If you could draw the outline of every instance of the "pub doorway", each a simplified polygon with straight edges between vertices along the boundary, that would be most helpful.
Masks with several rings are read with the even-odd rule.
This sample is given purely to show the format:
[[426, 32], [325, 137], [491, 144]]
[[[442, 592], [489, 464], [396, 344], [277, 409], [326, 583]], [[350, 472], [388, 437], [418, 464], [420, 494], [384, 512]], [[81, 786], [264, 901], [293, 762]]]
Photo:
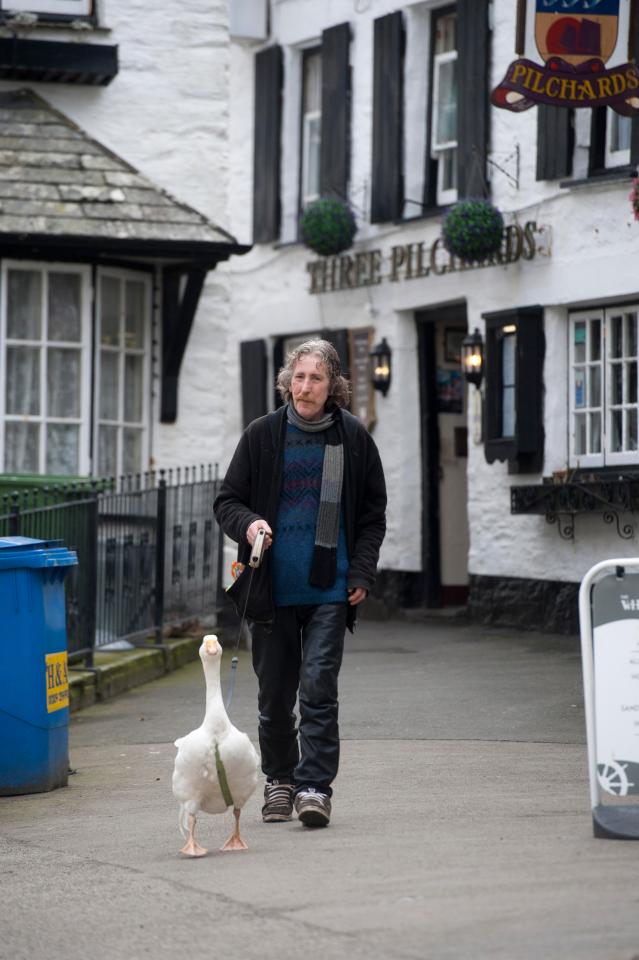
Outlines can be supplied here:
[[468, 596], [468, 568], [469, 534], [467, 506], [467, 386], [461, 372], [460, 357], [461, 342], [467, 331], [466, 305], [461, 303], [420, 311], [415, 314], [418, 336], [422, 479], [422, 559], [424, 603], [426, 607], [464, 606]]

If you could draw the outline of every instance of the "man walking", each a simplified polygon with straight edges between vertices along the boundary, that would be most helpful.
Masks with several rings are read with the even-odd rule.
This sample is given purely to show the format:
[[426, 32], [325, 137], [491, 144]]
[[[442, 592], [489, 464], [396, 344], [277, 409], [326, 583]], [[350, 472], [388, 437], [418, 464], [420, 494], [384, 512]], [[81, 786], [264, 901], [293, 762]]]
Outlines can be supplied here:
[[[253, 664], [259, 683], [259, 736], [263, 770], [267, 777], [262, 815], [265, 822], [291, 821], [294, 807], [302, 823], [310, 827], [327, 826], [330, 820], [332, 788], [339, 764], [338, 683], [346, 627], [353, 631], [357, 606], [363, 601], [374, 582], [380, 546], [385, 533], [386, 490], [382, 466], [375, 443], [361, 423], [344, 409], [349, 399], [349, 383], [341, 375], [339, 357], [334, 347], [325, 340], [309, 340], [290, 353], [276, 383], [285, 404], [279, 410], [253, 421], [243, 433], [213, 508], [223, 531], [239, 544], [238, 559], [246, 564], [259, 529], [264, 529], [266, 554], [260, 567], [253, 572], [248, 616], [251, 622]], [[298, 745], [294, 711], [298, 688], [300, 720]]]

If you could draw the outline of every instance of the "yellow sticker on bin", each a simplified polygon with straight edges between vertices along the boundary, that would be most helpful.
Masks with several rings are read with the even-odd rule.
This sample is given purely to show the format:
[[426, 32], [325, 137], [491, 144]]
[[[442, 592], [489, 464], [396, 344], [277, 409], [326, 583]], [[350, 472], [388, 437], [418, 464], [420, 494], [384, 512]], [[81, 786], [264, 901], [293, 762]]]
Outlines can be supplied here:
[[69, 706], [68, 676], [67, 661], [67, 651], [57, 653], [47, 654], [45, 658], [46, 664], [46, 682], [47, 712], [50, 713]]

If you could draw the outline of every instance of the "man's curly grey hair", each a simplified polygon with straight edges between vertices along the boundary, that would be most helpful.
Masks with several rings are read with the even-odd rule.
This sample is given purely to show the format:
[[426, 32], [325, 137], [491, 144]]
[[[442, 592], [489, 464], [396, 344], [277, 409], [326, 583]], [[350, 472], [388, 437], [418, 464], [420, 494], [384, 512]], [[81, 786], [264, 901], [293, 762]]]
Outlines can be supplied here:
[[279, 372], [276, 383], [277, 389], [284, 401], [288, 402], [291, 398], [291, 382], [295, 366], [302, 357], [308, 355], [316, 355], [320, 361], [325, 367], [330, 379], [328, 402], [332, 401], [340, 407], [347, 407], [350, 399], [350, 385], [348, 380], [342, 376], [339, 356], [335, 348], [330, 342], [320, 339], [311, 339], [303, 343], [287, 354], [285, 364]]

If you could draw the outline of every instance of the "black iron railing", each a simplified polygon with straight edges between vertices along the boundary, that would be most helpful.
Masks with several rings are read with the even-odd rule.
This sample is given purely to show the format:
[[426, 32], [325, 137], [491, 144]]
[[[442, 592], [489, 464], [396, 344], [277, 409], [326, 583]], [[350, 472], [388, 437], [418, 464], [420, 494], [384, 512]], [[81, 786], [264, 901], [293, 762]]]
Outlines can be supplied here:
[[151, 637], [161, 643], [165, 625], [216, 611], [222, 604], [222, 539], [211, 508], [219, 485], [217, 469], [209, 465], [128, 476], [101, 486], [96, 483], [80, 483], [13, 493], [0, 498], [0, 536], [26, 536], [46, 540], [59, 539], [78, 553], [78, 566], [71, 569], [66, 585], [69, 658], [90, 664], [94, 648], [122, 641], [136, 641]]

